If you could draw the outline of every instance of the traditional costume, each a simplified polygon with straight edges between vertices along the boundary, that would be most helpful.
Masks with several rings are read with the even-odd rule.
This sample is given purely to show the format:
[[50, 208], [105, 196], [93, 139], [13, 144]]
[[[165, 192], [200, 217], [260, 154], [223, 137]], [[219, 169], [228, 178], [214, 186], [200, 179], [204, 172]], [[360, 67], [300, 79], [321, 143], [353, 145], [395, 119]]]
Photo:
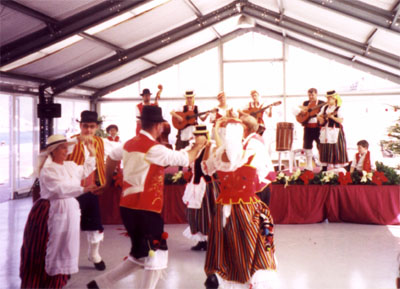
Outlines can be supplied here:
[[21, 263], [20, 268], [21, 288], [61, 288], [66, 285], [69, 275], [78, 272], [78, 266], [80, 243], [80, 211], [79, 204], [75, 198], [83, 193], [83, 188], [80, 181], [89, 175], [95, 168], [95, 157], [87, 157], [83, 165], [78, 165], [71, 161], [66, 161], [62, 164], [53, 162], [51, 157], [46, 156], [60, 144], [65, 143], [73, 144], [60, 135], [53, 135], [48, 138], [45, 160], [39, 176], [41, 191], [41, 198], [35, 202], [28, 217], [24, 232], [23, 243], [21, 250]]
[[208, 277], [205, 283], [206, 288], [218, 288], [218, 284], [224, 283], [232, 286], [236, 283], [251, 284], [252, 288], [268, 288], [275, 275], [276, 264], [274, 256], [273, 231], [273, 221], [268, 208], [255, 194], [260, 187], [259, 179], [256, 168], [251, 163], [257, 156], [248, 151], [244, 153], [241, 141], [243, 134], [243, 128], [241, 122], [235, 119], [230, 119], [221, 128], [219, 133], [222, 137], [222, 144], [215, 152], [211, 154], [209, 159], [202, 163], [204, 170], [209, 174], [216, 172], [220, 183], [220, 193], [216, 201], [216, 212], [210, 227], [209, 238], [209, 245], [206, 256], [205, 271]]

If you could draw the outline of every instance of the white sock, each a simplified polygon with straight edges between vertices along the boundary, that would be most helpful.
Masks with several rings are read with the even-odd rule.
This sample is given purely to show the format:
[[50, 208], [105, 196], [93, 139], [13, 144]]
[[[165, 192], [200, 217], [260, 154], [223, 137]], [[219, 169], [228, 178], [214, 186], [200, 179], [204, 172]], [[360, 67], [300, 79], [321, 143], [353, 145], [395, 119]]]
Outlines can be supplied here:
[[161, 275], [162, 270], [144, 270], [143, 277], [142, 275], [141, 286], [138, 288], [145, 289], [155, 289], [156, 286]]
[[94, 263], [98, 263], [103, 260], [102, 259], [99, 253], [100, 242], [95, 243], [89, 242], [88, 243], [88, 257], [89, 261], [93, 262]]
[[95, 278], [95, 280], [100, 289], [101, 288], [113, 288], [115, 283], [131, 274], [132, 274], [139, 269], [144, 268], [138, 264], [134, 263], [128, 259], [127, 259], [106, 273], [99, 276]]
[[312, 150], [307, 150], [309, 149], [305, 150], [306, 152], [306, 156], [307, 162], [306, 169], [312, 171], [313, 171], [313, 157]]

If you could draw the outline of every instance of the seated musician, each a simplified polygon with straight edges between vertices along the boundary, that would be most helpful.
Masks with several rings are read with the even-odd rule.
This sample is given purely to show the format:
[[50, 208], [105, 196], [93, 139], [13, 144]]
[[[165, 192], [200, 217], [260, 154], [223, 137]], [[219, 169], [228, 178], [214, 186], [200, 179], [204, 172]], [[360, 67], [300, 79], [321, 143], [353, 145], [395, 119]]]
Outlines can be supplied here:
[[[300, 108], [302, 109], [302, 113], [306, 114], [310, 116], [306, 121], [302, 123], [304, 127], [303, 144], [303, 148], [306, 153], [306, 157], [307, 161], [306, 170], [313, 171], [313, 155], [312, 150], [314, 140], [316, 143], [319, 151], [319, 143], [320, 127], [317, 120], [317, 115], [320, 111], [321, 107], [325, 102], [318, 100], [318, 93], [316, 88], [310, 88], [308, 91], [308, 96], [309, 100], [304, 102]], [[319, 107], [310, 112], [309, 110], [317, 106]]]
[[360, 140], [357, 144], [358, 151], [355, 155], [350, 167], [350, 172], [353, 173], [354, 171], [363, 172], [361, 171], [371, 172], [371, 171], [376, 169], [375, 164], [375, 163], [371, 158], [370, 151], [368, 150], [369, 146], [369, 143], [365, 140]]
[[[188, 145], [190, 140], [194, 137], [193, 132], [197, 124], [197, 118], [199, 118], [203, 121], [208, 117], [208, 113], [202, 114], [204, 115], [194, 117], [194, 119], [187, 123], [187, 125], [182, 129], [178, 130], [177, 138], [175, 148], [177, 150], [184, 148]], [[177, 110], [173, 110], [169, 113], [173, 116], [172, 117], [176, 119], [180, 122], [185, 122], [185, 118], [181, 115], [188, 114], [197, 114], [199, 113], [197, 105], [194, 104], [195, 100], [195, 94], [193, 90], [188, 90], [190, 91], [186, 91], [184, 96], [186, 100], [186, 104], [178, 109]]]
[[[252, 90], [250, 93], [252, 99], [253, 100], [248, 103], [244, 109], [244, 112], [250, 113], [254, 111], [254, 112], [259, 110], [264, 107], [264, 104], [260, 102], [259, 95], [259, 94], [256, 90]], [[271, 106], [267, 109], [256, 114], [257, 123], [259, 124], [259, 128], [257, 132], [260, 136], [264, 133], [265, 129], [265, 125], [263, 117], [265, 112], [268, 117], [272, 117], [272, 106]]]

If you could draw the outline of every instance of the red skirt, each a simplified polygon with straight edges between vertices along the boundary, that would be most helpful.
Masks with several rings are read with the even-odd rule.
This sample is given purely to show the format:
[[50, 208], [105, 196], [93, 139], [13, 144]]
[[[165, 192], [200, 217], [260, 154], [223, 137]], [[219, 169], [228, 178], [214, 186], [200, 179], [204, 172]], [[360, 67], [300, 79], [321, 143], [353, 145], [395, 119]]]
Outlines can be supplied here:
[[49, 214], [50, 203], [48, 200], [40, 199], [35, 202], [29, 214], [27, 222], [24, 231], [23, 242], [21, 250], [20, 279], [21, 277], [21, 288], [63, 288], [67, 283], [68, 279], [68, 275], [61, 274], [53, 276], [48, 275], [45, 270], [45, 259], [48, 240], [49, 236], [47, 227]]

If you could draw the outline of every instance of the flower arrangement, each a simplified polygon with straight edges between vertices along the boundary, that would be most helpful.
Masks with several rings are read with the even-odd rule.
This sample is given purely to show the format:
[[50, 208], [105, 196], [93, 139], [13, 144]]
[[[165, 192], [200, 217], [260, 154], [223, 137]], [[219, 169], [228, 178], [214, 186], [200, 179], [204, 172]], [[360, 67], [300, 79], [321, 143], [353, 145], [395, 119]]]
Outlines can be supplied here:
[[377, 171], [369, 172], [364, 171], [360, 173], [356, 171], [352, 173], [348, 172], [344, 173], [342, 172], [336, 173], [332, 171], [322, 172], [315, 174], [310, 171], [305, 171], [301, 172], [299, 169], [290, 176], [285, 174], [284, 172], [279, 172], [274, 182], [277, 184], [284, 184], [286, 186], [295, 184], [300, 185], [310, 185], [314, 184], [321, 185], [325, 184], [336, 185], [358, 185], [362, 184], [369, 185], [400, 185], [400, 176], [394, 169], [384, 165], [384, 163], [376, 162]]

